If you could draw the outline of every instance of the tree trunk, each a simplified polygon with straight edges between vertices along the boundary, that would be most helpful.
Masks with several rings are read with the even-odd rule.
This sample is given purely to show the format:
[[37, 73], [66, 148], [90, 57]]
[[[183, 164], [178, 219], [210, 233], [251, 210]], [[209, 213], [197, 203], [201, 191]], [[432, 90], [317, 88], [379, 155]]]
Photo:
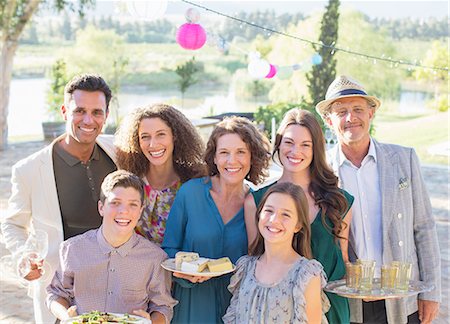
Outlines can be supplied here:
[[9, 0], [5, 2], [0, 0], [1, 17], [0, 24], [0, 47], [0, 106], [0, 151], [5, 150], [7, 146], [8, 130], [8, 126], [7, 121], [11, 78], [12, 74], [13, 60], [18, 45], [18, 41], [21, 34], [42, 0], [28, 0], [18, 1]]
[[5, 150], [7, 146], [8, 130], [8, 125], [7, 121], [10, 89], [11, 78], [12, 74], [13, 59], [17, 48], [17, 42], [7, 40], [2, 44], [0, 60], [0, 151]]

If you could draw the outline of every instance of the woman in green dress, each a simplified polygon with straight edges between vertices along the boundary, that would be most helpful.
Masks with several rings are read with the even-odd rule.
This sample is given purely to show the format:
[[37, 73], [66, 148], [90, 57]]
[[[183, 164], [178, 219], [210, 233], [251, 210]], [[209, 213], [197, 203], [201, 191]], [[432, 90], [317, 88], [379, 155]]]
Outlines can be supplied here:
[[[294, 108], [286, 113], [277, 132], [272, 156], [274, 161], [282, 165], [283, 171], [281, 177], [277, 182], [291, 182], [302, 187], [307, 197], [309, 210], [309, 218], [311, 225], [311, 247], [314, 258], [322, 264], [329, 281], [341, 279], [345, 276], [345, 264], [348, 260], [348, 245], [349, 225], [351, 221], [351, 206], [353, 202], [353, 197], [343, 190], [338, 188], [338, 179], [326, 162], [324, 137], [320, 126], [313, 114], [307, 111]], [[245, 201], [245, 219], [249, 245], [256, 238], [257, 228], [255, 214], [257, 206], [263, 195], [271, 185], [250, 194]], [[326, 315], [329, 323], [341, 324], [350, 322], [348, 299], [327, 292], [331, 307]]]

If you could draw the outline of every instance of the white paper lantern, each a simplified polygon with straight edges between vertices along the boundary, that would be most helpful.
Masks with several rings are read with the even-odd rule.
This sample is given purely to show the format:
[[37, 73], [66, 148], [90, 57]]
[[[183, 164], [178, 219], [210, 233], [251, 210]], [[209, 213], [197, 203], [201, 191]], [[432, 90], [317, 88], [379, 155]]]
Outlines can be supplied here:
[[262, 59], [255, 59], [251, 60], [248, 66], [248, 71], [250, 75], [251, 76], [256, 79], [260, 79], [264, 78], [269, 74], [270, 70], [270, 65], [266, 60]]
[[127, 1], [125, 1], [129, 14], [135, 18], [142, 20], [150, 21], [159, 19], [163, 17], [167, 9], [168, 0], [163, 0], [159, 1], [153, 0], [128, 1]]

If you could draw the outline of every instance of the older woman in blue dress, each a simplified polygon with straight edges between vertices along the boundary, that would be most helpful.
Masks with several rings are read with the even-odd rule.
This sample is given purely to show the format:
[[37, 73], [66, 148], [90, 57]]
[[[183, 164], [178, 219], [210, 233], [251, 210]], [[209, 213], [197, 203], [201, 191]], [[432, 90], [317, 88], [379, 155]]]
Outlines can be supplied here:
[[[266, 176], [270, 157], [268, 141], [247, 118], [230, 117], [217, 124], [208, 141], [205, 156], [209, 176], [191, 180], [182, 185], [176, 197], [168, 218], [165, 237], [162, 246], [171, 258], [179, 251], [188, 251], [197, 252], [201, 257], [214, 258], [229, 257], [234, 264], [240, 256], [247, 254], [247, 239], [243, 209], [244, 201], [250, 190], [244, 179], [256, 184], [260, 183]], [[175, 273], [173, 295], [180, 303], [174, 308], [174, 317], [172, 323], [220, 323], [230, 301], [231, 295], [227, 289], [231, 275], [212, 278], [185, 275], [180, 273]]]

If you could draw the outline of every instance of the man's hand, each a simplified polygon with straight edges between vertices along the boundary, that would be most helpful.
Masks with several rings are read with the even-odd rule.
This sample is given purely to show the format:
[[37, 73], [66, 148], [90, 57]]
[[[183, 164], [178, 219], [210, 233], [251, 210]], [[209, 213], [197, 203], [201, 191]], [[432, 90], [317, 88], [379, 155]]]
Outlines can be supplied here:
[[28, 281], [31, 281], [39, 279], [42, 275], [42, 270], [41, 270], [43, 263], [44, 259], [43, 261], [42, 259], [37, 262], [36, 261], [36, 256], [32, 254], [24, 254], [19, 261], [18, 268], [19, 275], [23, 278]]
[[77, 310], [77, 306], [72, 306], [68, 308], [67, 311], [68, 318], [74, 317], [78, 316]]
[[439, 309], [439, 303], [437, 302], [425, 300], [420, 300], [419, 298], [418, 303], [418, 308], [419, 318], [421, 322], [421, 323], [425, 324], [430, 323], [437, 317]]

